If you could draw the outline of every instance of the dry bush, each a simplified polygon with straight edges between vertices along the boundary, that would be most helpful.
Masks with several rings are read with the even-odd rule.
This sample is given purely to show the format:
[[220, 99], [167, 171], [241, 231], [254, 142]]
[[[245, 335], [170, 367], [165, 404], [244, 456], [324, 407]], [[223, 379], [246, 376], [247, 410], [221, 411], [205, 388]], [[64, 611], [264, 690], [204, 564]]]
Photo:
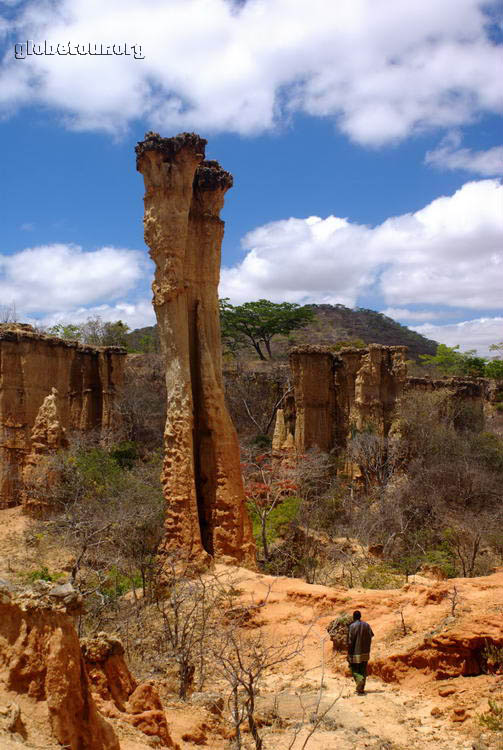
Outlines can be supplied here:
[[284, 366], [278, 365], [270, 367], [267, 371], [248, 371], [238, 363], [236, 369], [227, 369], [224, 373], [225, 390], [226, 402], [233, 422], [239, 434], [248, 438], [270, 435], [273, 428], [277, 409], [283, 405], [290, 392], [289, 381], [289, 369]]
[[477, 408], [470, 405], [460, 404], [448, 390], [433, 392], [410, 392], [403, 397], [397, 407], [395, 423], [388, 439], [366, 434], [354, 436], [347, 453], [359, 467], [363, 478], [363, 486], [355, 488], [345, 504], [349, 517], [348, 532], [366, 544], [381, 544], [384, 559], [398, 563], [403, 572], [412, 573], [424, 562], [442, 565], [447, 575], [486, 575], [495, 559], [488, 549], [493, 539], [494, 522], [501, 517], [503, 466], [503, 445], [493, 434], [489, 437], [478, 430]]
[[220, 651], [222, 626], [222, 613], [232, 609], [239, 591], [235, 585], [235, 574], [226, 571], [222, 573], [208, 572], [203, 574], [195, 570], [191, 562], [179, 556], [163, 559], [163, 584], [157, 598], [156, 607], [161, 616], [162, 625], [155, 645], [160, 660], [168, 663], [172, 661], [176, 664], [178, 675], [178, 696], [185, 701], [195, 683], [199, 691], [203, 690], [208, 676], [210, 657], [213, 650]]
[[166, 412], [166, 393], [164, 360], [161, 354], [153, 354], [128, 355], [125, 370], [125, 381], [117, 405], [118, 410], [121, 416], [121, 426], [123, 439], [135, 443], [141, 455], [145, 455], [152, 451], [162, 449]]
[[152, 593], [155, 581], [156, 553], [163, 531], [164, 501], [160, 484], [160, 458], [154, 457], [148, 461], [136, 461], [131, 468], [124, 468], [114, 455], [114, 449], [106, 450], [95, 444], [78, 442], [49, 459], [60, 481], [51, 485], [31, 488], [32, 493], [38, 490], [50, 511], [48, 519], [38, 522], [31, 534], [56, 548], [62, 548], [72, 555], [71, 581], [85, 597], [87, 612], [80, 624], [83, 630], [97, 631], [113, 618], [118, 601], [126, 591], [141, 588], [145, 598]]

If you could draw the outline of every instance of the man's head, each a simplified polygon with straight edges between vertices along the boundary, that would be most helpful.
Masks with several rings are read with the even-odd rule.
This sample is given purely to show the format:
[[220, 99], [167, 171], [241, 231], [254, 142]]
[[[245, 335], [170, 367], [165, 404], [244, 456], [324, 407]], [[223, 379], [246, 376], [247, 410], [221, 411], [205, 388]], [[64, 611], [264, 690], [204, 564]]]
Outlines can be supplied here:
[[361, 620], [361, 612], [357, 610], [353, 612], [353, 621], [357, 621]]

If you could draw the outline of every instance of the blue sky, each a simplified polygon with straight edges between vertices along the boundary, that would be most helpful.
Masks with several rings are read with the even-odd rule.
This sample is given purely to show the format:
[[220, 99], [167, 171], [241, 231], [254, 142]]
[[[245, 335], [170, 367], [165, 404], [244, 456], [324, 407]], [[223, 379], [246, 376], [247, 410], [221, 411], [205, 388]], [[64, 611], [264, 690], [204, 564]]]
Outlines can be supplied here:
[[[0, 4], [1, 69], [0, 105], [3, 151], [0, 268], [0, 306], [15, 304], [20, 317], [48, 324], [100, 314], [105, 319], [121, 318], [134, 327], [153, 323], [150, 293], [152, 266], [142, 239], [142, 178], [135, 172], [134, 145], [151, 128], [166, 136], [193, 129], [208, 139], [207, 157], [218, 159], [236, 178], [226, 200], [221, 293], [236, 302], [264, 297], [278, 301], [341, 303], [378, 309], [438, 340], [487, 353], [490, 343], [503, 340], [503, 187], [501, 19], [495, 4], [470, 0], [337, 0], [251, 0], [235, 3], [225, 0], [111, 0], [104, 6], [95, 0], [10, 1]], [[16, 60], [14, 44], [29, 40], [59, 44], [141, 44], [141, 54], [97, 56], [86, 54], [25, 55], [24, 44]]]

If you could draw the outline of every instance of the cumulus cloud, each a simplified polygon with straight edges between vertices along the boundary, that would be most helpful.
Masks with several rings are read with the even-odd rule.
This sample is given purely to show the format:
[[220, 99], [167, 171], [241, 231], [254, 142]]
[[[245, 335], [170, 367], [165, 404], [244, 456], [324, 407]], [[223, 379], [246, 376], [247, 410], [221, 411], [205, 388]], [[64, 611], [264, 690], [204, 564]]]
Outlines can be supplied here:
[[438, 198], [418, 211], [390, 218], [374, 228], [353, 223], [344, 218], [326, 217], [293, 218], [264, 225], [246, 235], [242, 245], [247, 254], [242, 262], [231, 268], [223, 268], [220, 294], [238, 302], [264, 297], [278, 301], [343, 303], [352, 307], [362, 294], [371, 291], [381, 294], [386, 304], [393, 307], [411, 304], [479, 309], [501, 309], [503, 282], [503, 187], [496, 179], [467, 183], [452, 195]]
[[105, 247], [86, 252], [78, 245], [54, 244], [24, 249], [11, 255], [0, 255], [0, 298], [10, 304], [14, 304], [20, 313], [37, 316], [72, 311], [79, 307], [117, 300], [129, 293], [146, 277], [149, 262], [144, 254], [138, 251], [112, 247]]
[[499, 74], [499, 48], [490, 40], [488, 10], [497, 3], [484, 0], [381, 0], [312, 0], [308, 3], [285, 0], [249, 0], [245, 3], [220, 0], [77, 0], [27, 0], [12, 20], [11, 14], [3, 20], [14, 43], [29, 39], [58, 43], [141, 44], [145, 59], [137, 60], [132, 56], [32, 56], [15, 61], [12, 49], [7, 50], [0, 79], [0, 105], [8, 112], [19, 105], [38, 103], [61, 111], [68, 125], [80, 129], [102, 129], [118, 134], [137, 118], [145, 119], [149, 125], [163, 130], [196, 129], [254, 134], [286, 121], [296, 111], [335, 119], [339, 127], [355, 141], [370, 146], [401, 139], [415, 131], [438, 126], [452, 128], [471, 121], [480, 112], [500, 112], [503, 106]]
[[491, 318], [479, 318], [446, 325], [424, 324], [412, 328], [416, 331], [427, 337], [450, 346], [460, 345], [460, 349], [466, 351], [475, 348], [479, 354], [494, 357], [495, 352], [489, 349], [491, 344], [498, 343], [503, 340], [503, 317], [493, 317]]
[[50, 327], [59, 323], [72, 323], [76, 324], [85, 322], [90, 318], [98, 317], [105, 321], [113, 322], [120, 320], [128, 325], [133, 330], [137, 328], [154, 325], [156, 321], [151, 299], [139, 299], [135, 302], [118, 302], [114, 305], [105, 304], [87, 307], [82, 307], [61, 312], [45, 315], [40, 318], [31, 320], [42, 326]]
[[503, 146], [498, 146], [485, 150], [476, 151], [466, 148], [461, 148], [461, 135], [455, 131], [446, 136], [437, 149], [426, 152], [425, 163], [443, 169], [469, 171], [484, 176], [503, 175]]
[[383, 314], [395, 320], [414, 321], [422, 321], [433, 320], [442, 316], [439, 312], [431, 311], [417, 311], [404, 308], [393, 308], [389, 307], [381, 311]]

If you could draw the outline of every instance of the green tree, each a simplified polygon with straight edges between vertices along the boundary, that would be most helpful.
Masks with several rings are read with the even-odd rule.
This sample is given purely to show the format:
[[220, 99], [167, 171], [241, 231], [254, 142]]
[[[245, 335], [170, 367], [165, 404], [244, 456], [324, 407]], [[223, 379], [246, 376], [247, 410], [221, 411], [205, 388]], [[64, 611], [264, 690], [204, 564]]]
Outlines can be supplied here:
[[[464, 355], [459, 350], [460, 346], [449, 347], [444, 344], [438, 344], [436, 354], [432, 355], [425, 354], [420, 356], [421, 361], [426, 365], [431, 365], [439, 369], [443, 374], [450, 375], [463, 375]], [[473, 351], [468, 354], [473, 354]]]
[[486, 377], [497, 379], [503, 379], [503, 342], [498, 343], [490, 345], [490, 350], [498, 352], [498, 356], [492, 358], [490, 362], [488, 362], [485, 369], [485, 373]]
[[476, 356], [476, 350], [471, 350], [464, 352], [459, 351], [460, 346], [449, 347], [444, 344], [439, 344], [435, 355], [420, 355], [420, 358], [425, 365], [431, 365], [436, 367], [442, 374], [454, 376], [482, 377], [486, 376], [487, 358]]
[[[479, 377], [484, 377], [498, 379], [503, 379], [503, 359], [498, 356], [488, 361], [488, 358], [482, 357], [476, 355], [476, 350], [470, 350], [466, 352], [459, 352], [459, 344], [453, 347], [449, 347], [443, 344], [438, 344], [436, 355], [420, 355], [422, 362], [427, 365], [432, 365], [439, 369], [442, 374], [458, 376]], [[503, 343], [490, 345], [490, 349], [498, 352], [503, 350]]]
[[86, 322], [78, 325], [67, 323], [60, 323], [48, 329], [48, 333], [66, 339], [79, 341], [80, 343], [95, 346], [119, 346], [126, 347], [127, 343], [127, 335], [129, 332], [129, 326], [120, 320], [112, 322], [103, 320], [98, 316], [94, 318], [89, 317]]
[[81, 332], [81, 326], [76, 325], [67, 323], [60, 323], [48, 328], [47, 333], [67, 340], [80, 340]]
[[266, 360], [261, 347], [265, 347], [268, 357], [272, 359], [271, 341], [274, 336], [279, 334], [286, 335], [292, 331], [304, 326], [314, 319], [314, 312], [310, 306], [300, 306], [294, 303], [276, 303], [263, 299], [238, 306], [233, 306], [226, 297], [220, 301], [220, 313], [222, 337], [226, 345], [231, 351], [235, 351], [246, 344], [251, 343], [261, 360]]
[[485, 368], [485, 376], [489, 378], [496, 379], [503, 379], [503, 360], [499, 359], [494, 359], [488, 363]]

